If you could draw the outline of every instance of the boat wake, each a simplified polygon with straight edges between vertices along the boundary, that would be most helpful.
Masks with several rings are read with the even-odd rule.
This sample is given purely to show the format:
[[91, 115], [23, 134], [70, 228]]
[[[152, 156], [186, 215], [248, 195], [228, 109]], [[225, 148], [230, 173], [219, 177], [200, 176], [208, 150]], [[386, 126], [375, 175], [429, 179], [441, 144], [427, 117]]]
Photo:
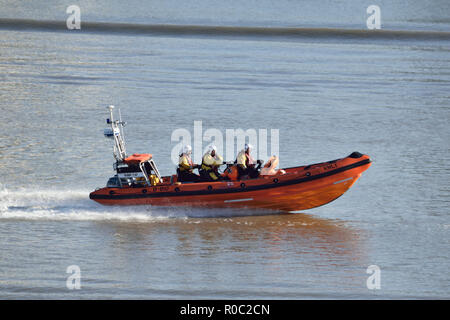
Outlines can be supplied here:
[[10, 190], [3, 187], [0, 191], [0, 219], [36, 220], [77, 221], [118, 221], [141, 222], [154, 222], [163, 221], [175, 218], [178, 219], [220, 217], [226, 217], [273, 214], [273, 211], [224, 209], [210, 209], [171, 207], [137, 206], [103, 206], [89, 199], [89, 191], [85, 190], [55, 190], [21, 189]]

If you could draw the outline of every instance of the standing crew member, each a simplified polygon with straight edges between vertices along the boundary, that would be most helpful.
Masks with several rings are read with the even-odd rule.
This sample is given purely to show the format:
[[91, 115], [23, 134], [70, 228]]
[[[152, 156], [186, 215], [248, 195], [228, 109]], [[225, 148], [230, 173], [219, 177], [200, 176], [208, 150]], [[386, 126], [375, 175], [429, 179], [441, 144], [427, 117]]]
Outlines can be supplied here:
[[199, 175], [193, 173], [193, 169], [198, 168], [199, 166], [195, 164], [194, 165], [191, 158], [192, 150], [192, 149], [190, 145], [186, 145], [180, 152], [178, 170], [177, 168], [178, 180], [181, 182], [194, 182], [199, 181], [200, 178]]
[[212, 145], [205, 154], [202, 159], [202, 166], [201, 164], [200, 174], [202, 178], [207, 181], [217, 181], [221, 179], [221, 177], [218, 171], [219, 166], [223, 164], [223, 158], [215, 152], [217, 150], [216, 146]]
[[[255, 162], [253, 158], [252, 158], [250, 154], [252, 149], [253, 149], [253, 146], [249, 144], [245, 144], [245, 148], [239, 152], [239, 153], [236, 160], [237, 165], [239, 174], [239, 177], [246, 175], [247, 175], [251, 178], [255, 178], [259, 176], [259, 173], [258, 168], [255, 168]], [[262, 163], [259, 159], [258, 164]]]

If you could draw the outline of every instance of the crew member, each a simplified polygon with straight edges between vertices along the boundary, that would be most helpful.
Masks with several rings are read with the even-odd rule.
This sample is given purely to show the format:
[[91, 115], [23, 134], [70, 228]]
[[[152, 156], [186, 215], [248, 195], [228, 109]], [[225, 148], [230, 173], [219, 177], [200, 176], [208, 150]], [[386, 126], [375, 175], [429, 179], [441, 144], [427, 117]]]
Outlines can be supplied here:
[[192, 149], [190, 145], [186, 145], [180, 152], [178, 169], [177, 170], [178, 177], [178, 181], [183, 182], [194, 182], [199, 181], [200, 177], [199, 175], [193, 173], [193, 169], [198, 168], [199, 166], [195, 164], [194, 165], [191, 158], [192, 150]]
[[250, 154], [252, 149], [253, 149], [253, 146], [249, 144], [245, 144], [245, 148], [239, 152], [236, 161], [238, 169], [239, 177], [241, 177], [245, 175], [247, 175], [251, 178], [256, 178], [259, 176], [259, 166], [261, 165], [262, 161], [258, 160], [257, 163], [258, 163], [258, 167], [255, 167], [255, 162], [253, 158], [252, 158]]
[[199, 171], [201, 176], [203, 180], [210, 181], [217, 181], [221, 179], [221, 175], [218, 172], [218, 168], [223, 164], [223, 160], [222, 156], [221, 156], [216, 153], [217, 149], [213, 144], [204, 155], [202, 159], [202, 163], [201, 168]]
[[278, 170], [276, 168], [279, 162], [279, 158], [277, 156], [273, 155], [266, 163], [262, 169], [260, 171], [260, 175], [275, 175], [279, 173], [281, 174], [285, 174], [286, 173], [285, 170], [282, 169]]

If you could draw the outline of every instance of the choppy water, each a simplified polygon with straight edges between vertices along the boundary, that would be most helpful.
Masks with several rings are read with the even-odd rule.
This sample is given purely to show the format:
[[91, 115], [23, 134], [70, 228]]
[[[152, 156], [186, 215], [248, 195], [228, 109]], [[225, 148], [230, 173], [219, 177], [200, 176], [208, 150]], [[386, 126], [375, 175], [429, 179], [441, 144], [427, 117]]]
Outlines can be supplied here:
[[[21, 7], [0, 0], [0, 258], [0, 298], [353, 298], [449, 298], [449, 208], [450, 33], [447, 1], [380, 3], [385, 31], [371, 37], [365, 30], [365, 1], [354, 1], [330, 11], [331, 3], [285, 1], [273, 6], [267, 0], [214, 6], [195, 0], [197, 6], [164, 1], [126, 7], [123, 3], [79, 2], [86, 28], [76, 32], [64, 31], [65, 5], [34, 2]], [[117, 208], [103, 207], [87, 199], [90, 191], [105, 184], [112, 171], [111, 144], [101, 136], [108, 104], [120, 106], [128, 124], [125, 131], [129, 152], [151, 152], [164, 175], [175, 171], [170, 160], [172, 131], [178, 128], [193, 130], [194, 120], [202, 120], [203, 128], [279, 129], [281, 165], [285, 167], [337, 159], [357, 150], [370, 155], [375, 163], [343, 197], [323, 207], [295, 214], [275, 215], [269, 212], [138, 207]], [[66, 289], [66, 267], [77, 264], [82, 272], [81, 290]], [[366, 267], [377, 264], [381, 270], [381, 290], [370, 290], [366, 286]], [[165, 29], [155, 32], [156, 24], [200, 25], [207, 29]], [[52, 26], [54, 19], [62, 22], [62, 28]], [[125, 33], [116, 23], [129, 24]], [[286, 35], [287, 27], [295, 27], [297, 31]]]

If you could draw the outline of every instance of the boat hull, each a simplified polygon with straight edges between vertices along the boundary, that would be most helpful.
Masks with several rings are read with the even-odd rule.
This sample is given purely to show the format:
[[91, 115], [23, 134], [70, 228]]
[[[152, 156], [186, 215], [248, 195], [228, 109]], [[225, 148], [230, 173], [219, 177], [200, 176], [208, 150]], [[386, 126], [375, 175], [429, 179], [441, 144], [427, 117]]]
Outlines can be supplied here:
[[178, 206], [228, 208], [256, 208], [283, 211], [293, 211], [304, 210], [324, 205], [338, 198], [348, 190], [371, 164], [370, 157], [355, 152], [348, 157], [318, 164], [284, 169], [287, 173], [260, 177], [255, 179], [232, 181], [185, 183], [179, 184], [170, 182], [152, 187], [138, 188], [127, 187], [123, 188], [102, 188], [91, 193], [90, 198], [104, 205], [139, 205]]

